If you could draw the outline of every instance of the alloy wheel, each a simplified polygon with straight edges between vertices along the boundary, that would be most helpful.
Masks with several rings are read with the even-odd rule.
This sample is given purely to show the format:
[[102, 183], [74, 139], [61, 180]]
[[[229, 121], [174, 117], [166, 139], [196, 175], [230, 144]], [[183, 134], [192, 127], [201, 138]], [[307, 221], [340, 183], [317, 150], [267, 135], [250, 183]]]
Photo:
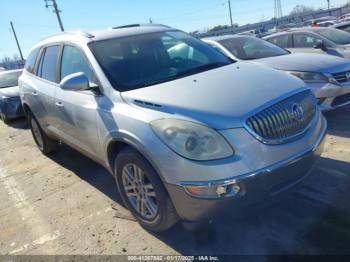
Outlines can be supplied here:
[[151, 219], [155, 218], [158, 212], [158, 207], [155, 190], [153, 186], [141, 168], [135, 164], [128, 164], [123, 167], [122, 173], [122, 177], [123, 187], [126, 195], [128, 199], [132, 206], [139, 215], [146, 219]]

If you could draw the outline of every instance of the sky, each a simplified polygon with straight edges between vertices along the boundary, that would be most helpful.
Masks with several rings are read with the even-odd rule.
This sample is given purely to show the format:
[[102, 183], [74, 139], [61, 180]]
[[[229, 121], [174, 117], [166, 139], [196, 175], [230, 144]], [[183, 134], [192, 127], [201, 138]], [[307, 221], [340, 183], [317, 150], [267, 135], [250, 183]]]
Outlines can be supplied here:
[[[227, 0], [110, 0], [56, 0], [59, 7], [62, 11], [61, 16], [65, 30], [77, 30], [92, 31], [120, 25], [139, 23], [147, 23], [151, 18], [154, 23], [165, 24], [188, 32], [208, 28], [220, 24], [229, 24], [230, 22]], [[1, 0], [0, 7], [0, 60], [5, 56], [12, 56], [18, 53], [10, 25], [11, 20], [13, 23], [25, 58], [32, 46], [44, 38], [60, 31], [58, 22], [52, 8], [46, 8], [44, 0]], [[267, 20], [274, 16], [274, 0], [231, 0], [233, 21], [241, 25]], [[318, 8], [327, 8], [327, 0], [281, 0], [283, 14], [288, 14], [297, 4]], [[330, 0], [332, 8], [347, 3], [349, 0]]]

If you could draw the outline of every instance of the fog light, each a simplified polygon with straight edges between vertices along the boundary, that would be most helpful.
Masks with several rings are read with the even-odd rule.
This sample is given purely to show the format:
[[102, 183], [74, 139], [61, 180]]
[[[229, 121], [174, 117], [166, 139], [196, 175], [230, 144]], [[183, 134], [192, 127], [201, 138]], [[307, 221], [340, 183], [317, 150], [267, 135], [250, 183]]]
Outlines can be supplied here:
[[209, 198], [218, 198], [223, 197], [234, 196], [238, 194], [240, 190], [240, 186], [237, 184], [222, 184], [224, 185], [203, 186], [185, 186], [185, 189], [190, 195], [198, 197]]

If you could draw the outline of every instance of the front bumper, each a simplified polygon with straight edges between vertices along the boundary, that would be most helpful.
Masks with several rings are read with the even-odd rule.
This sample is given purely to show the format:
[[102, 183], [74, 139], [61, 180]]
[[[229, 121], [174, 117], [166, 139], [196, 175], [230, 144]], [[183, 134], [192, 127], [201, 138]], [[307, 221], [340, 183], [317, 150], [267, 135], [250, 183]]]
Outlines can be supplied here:
[[312, 90], [319, 102], [320, 107], [322, 111], [327, 111], [331, 110], [350, 104], [350, 82], [347, 82], [340, 85], [336, 85], [331, 83], [321, 84], [323, 83], [308, 83], [308, 87]]
[[[213, 218], [225, 210], [233, 211], [253, 204], [275, 195], [288, 189], [304, 179], [308, 174], [317, 159], [322, 153], [324, 145], [324, 139], [326, 132], [326, 122], [324, 121], [321, 132], [313, 145], [302, 152], [286, 160], [277, 163], [271, 166], [243, 175], [223, 180], [211, 181], [206, 181], [205, 184], [220, 184], [235, 183], [239, 185], [241, 189], [237, 195], [230, 197], [224, 197], [212, 199], [193, 197], [186, 192], [183, 185], [165, 184], [175, 207], [181, 219], [188, 222], [202, 222]], [[196, 182], [197, 185], [201, 183]]]
[[15, 98], [10, 98], [0, 99], [0, 113], [4, 114], [7, 118], [11, 119], [19, 117], [24, 116], [24, 113], [20, 98], [18, 97], [13, 97]]

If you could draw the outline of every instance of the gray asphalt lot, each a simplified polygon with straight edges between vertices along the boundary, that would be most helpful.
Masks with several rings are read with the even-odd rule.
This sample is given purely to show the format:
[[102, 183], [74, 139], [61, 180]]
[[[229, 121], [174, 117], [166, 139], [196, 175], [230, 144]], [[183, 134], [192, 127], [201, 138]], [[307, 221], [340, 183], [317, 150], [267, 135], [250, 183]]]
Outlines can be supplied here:
[[113, 177], [100, 166], [66, 146], [62, 146], [60, 150], [49, 157], [43, 156], [36, 147], [24, 120], [13, 121], [8, 127], [0, 122], [0, 254], [80, 254], [186, 254], [256, 254], [260, 255], [273, 254], [350, 254], [350, 106], [326, 114], [329, 125], [325, 151], [310, 175], [302, 184], [262, 207], [257, 207], [250, 210], [242, 210], [241, 214], [227, 214], [212, 226], [212, 233], [202, 241], [198, 241], [192, 233], [185, 231], [180, 224], [163, 234], [151, 234], [139, 226], [121, 203], [120, 197], [116, 191]]

